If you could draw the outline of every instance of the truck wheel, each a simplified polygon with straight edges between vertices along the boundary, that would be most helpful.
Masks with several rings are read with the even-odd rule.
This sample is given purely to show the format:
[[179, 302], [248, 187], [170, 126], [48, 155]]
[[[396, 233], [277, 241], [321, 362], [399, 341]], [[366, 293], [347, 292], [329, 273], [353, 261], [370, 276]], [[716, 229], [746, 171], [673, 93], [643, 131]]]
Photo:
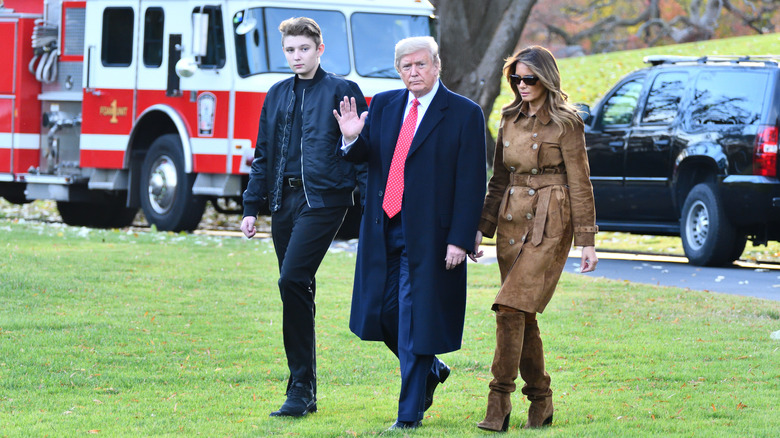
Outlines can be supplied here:
[[728, 221], [723, 210], [723, 206], [716, 194], [716, 190], [713, 184], [707, 183], [702, 183], [695, 186], [688, 195], [683, 206], [681, 221], [681, 235], [684, 251], [691, 264], [701, 266], [721, 266], [730, 264], [740, 256], [742, 251], [735, 255], [739, 242], [744, 240], [739, 238], [735, 229]]
[[195, 178], [195, 174], [187, 174], [184, 170], [183, 150], [179, 136], [175, 134], [166, 134], [156, 139], [152, 144], [144, 160], [141, 170], [140, 182], [141, 204], [145, 216], [150, 224], [155, 225], [159, 231], [192, 231], [198, 226], [204, 211], [206, 199], [192, 194], [192, 188]]
[[69, 202], [57, 201], [57, 207], [64, 223], [73, 226], [83, 226], [97, 228], [123, 228], [131, 225], [137, 213], [138, 208], [129, 208], [125, 206], [126, 195], [106, 195], [106, 199], [102, 202]]

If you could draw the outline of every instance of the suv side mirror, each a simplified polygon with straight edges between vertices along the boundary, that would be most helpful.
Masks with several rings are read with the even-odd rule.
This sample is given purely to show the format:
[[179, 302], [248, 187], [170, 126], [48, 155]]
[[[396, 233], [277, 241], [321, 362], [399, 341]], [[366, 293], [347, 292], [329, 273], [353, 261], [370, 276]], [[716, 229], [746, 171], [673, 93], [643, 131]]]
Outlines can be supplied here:
[[585, 124], [589, 124], [591, 117], [590, 109], [588, 105], [583, 103], [575, 103], [574, 105], [576, 108], [578, 113], [582, 119]]

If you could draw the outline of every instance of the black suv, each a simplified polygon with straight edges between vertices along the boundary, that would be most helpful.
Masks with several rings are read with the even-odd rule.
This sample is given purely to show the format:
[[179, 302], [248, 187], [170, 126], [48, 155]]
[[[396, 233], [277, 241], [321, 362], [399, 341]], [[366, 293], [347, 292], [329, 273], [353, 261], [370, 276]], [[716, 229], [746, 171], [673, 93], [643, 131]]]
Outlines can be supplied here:
[[652, 66], [627, 75], [601, 99], [592, 111], [583, 105], [587, 146], [595, 195], [597, 222], [601, 230], [662, 235], [681, 235], [686, 257], [695, 265], [727, 265], [740, 257], [748, 238], [758, 244], [780, 239], [780, 186], [777, 161], [780, 102], [780, 56], [734, 56], [686, 57], [658, 56], [643, 59]]

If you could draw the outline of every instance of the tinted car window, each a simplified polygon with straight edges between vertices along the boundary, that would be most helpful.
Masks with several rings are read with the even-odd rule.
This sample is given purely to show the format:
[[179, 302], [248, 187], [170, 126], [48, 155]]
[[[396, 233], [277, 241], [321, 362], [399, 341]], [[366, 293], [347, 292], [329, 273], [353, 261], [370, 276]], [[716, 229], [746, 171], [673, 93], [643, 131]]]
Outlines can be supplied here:
[[[253, 8], [243, 11], [237, 12], [233, 19], [237, 66], [238, 74], [243, 77], [259, 73], [268, 72], [268, 62], [266, 42], [266, 33], [265, 24], [262, 17], [264, 11], [260, 8]], [[237, 32], [240, 25], [248, 26], [249, 30], [244, 32]], [[276, 49], [281, 50], [281, 47], [273, 47]], [[251, 22], [251, 25], [246, 25]]]
[[688, 117], [692, 126], [709, 125], [731, 125], [752, 124], [758, 122], [763, 107], [764, 95], [767, 88], [767, 75], [759, 72], [733, 71], [719, 71], [703, 71], [697, 78], [693, 99]]
[[265, 26], [267, 30], [269, 65], [270, 72], [281, 72], [292, 73], [282, 50], [281, 35], [278, 31], [279, 24], [287, 18], [304, 16], [315, 20], [321, 29], [325, 46], [325, 50], [321, 58], [321, 64], [323, 69], [329, 72], [341, 75], [349, 74], [351, 68], [349, 59], [346, 24], [345, 16], [339, 12], [331, 11], [296, 9], [269, 8], [265, 10]]
[[602, 120], [602, 125], [622, 125], [630, 123], [637, 105], [642, 88], [642, 79], [636, 79], [625, 83], [611, 96], [608, 99], [604, 105], [602, 112], [603, 115]]
[[164, 23], [164, 13], [162, 8], [156, 7], [146, 9], [144, 25], [144, 36], [143, 57], [144, 65], [148, 67], [158, 67], [162, 65], [163, 51]]
[[657, 75], [649, 92], [642, 118], [642, 123], [671, 123], [674, 119], [676, 115], [685, 90], [688, 74], [680, 72], [668, 72]]
[[101, 56], [101, 61], [104, 66], [114, 67], [129, 66], [132, 61], [134, 11], [130, 8], [106, 8], [103, 13], [102, 45]]
[[[226, 51], [224, 37], [223, 23], [221, 7], [217, 6], [203, 6], [203, 13], [208, 14], [208, 23], [207, 46], [206, 55], [200, 58], [200, 64], [201, 68], [223, 68], [226, 62]], [[193, 12], [200, 12], [202, 8], [198, 7]]]

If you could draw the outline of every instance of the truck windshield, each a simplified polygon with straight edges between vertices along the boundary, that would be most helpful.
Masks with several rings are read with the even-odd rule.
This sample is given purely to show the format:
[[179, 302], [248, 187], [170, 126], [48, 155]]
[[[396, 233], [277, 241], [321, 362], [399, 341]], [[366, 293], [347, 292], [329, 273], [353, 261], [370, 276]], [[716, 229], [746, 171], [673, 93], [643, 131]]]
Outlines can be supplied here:
[[347, 25], [347, 17], [339, 11], [312, 10], [281, 8], [253, 8], [237, 12], [233, 20], [238, 74], [242, 77], [271, 72], [280, 73], [291, 73], [281, 47], [281, 36], [278, 30], [279, 23], [289, 17], [304, 16], [314, 19], [322, 29], [325, 51], [321, 59], [322, 66], [326, 71], [340, 75], [348, 75], [353, 69], [349, 54], [348, 28], [352, 37], [355, 56], [355, 72], [364, 77], [399, 78], [394, 66], [394, 49], [396, 41], [411, 36], [431, 35], [431, 19], [426, 16], [420, 16], [368, 13], [354, 13], [351, 19], [351, 29]]

